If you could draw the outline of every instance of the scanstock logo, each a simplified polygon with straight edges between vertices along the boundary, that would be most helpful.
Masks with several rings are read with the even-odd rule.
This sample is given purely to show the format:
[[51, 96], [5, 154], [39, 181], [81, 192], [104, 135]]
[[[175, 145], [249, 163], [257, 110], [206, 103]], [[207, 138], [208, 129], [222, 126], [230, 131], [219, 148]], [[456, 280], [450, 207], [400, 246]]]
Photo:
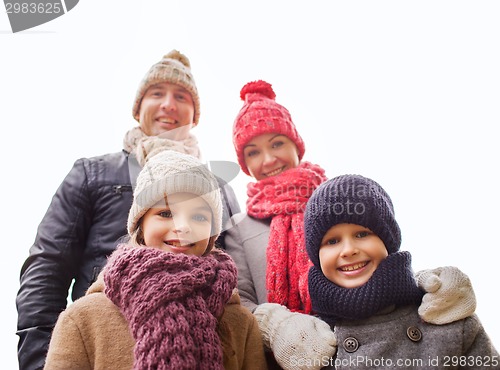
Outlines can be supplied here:
[[6, 10], [12, 30], [14, 33], [35, 27], [48, 22], [63, 15], [75, 7], [79, 0], [4, 0]]

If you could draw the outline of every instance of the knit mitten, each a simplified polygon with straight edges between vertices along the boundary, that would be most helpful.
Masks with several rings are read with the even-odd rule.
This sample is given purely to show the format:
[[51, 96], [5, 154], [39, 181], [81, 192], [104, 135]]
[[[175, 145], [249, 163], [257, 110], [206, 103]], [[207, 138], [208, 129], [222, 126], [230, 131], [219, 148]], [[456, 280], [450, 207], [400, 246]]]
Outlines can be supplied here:
[[285, 370], [298, 369], [319, 369], [326, 365], [330, 359], [335, 354], [337, 343], [336, 338], [329, 325], [320, 319], [310, 315], [290, 311], [284, 306], [274, 303], [265, 303], [260, 305], [255, 309], [254, 314], [257, 319], [263, 340], [265, 345], [271, 349], [279, 365]]
[[476, 301], [475, 294], [468, 276], [456, 267], [448, 266], [434, 269], [420, 271], [416, 273], [416, 278], [418, 286], [427, 292], [423, 297], [422, 302], [418, 310], [420, 317], [426, 322], [439, 325], [453, 322], [468, 317], [474, 313], [476, 306]]

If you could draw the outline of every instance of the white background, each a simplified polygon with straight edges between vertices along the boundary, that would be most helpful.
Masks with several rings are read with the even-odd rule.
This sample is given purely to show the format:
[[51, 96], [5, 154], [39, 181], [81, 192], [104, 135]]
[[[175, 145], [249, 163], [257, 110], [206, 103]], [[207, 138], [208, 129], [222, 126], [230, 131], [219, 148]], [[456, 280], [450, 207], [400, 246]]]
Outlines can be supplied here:
[[[403, 234], [403, 249], [411, 251], [415, 270], [448, 265], [457, 266], [471, 277], [478, 301], [477, 312], [496, 347], [500, 348], [500, 328], [497, 317], [500, 247], [498, 232], [500, 197], [498, 172], [500, 153], [498, 138], [500, 83], [500, 3], [496, 1], [307, 1], [162, 1], [84, 0], [64, 16], [30, 30], [12, 34], [6, 13], [0, 13], [0, 115], [2, 124], [1, 229], [3, 256], [0, 260], [3, 303], [1, 332], [3, 369], [17, 368], [15, 295], [19, 286], [19, 271], [56, 188], [77, 158], [121, 150], [123, 134], [136, 124], [130, 114], [137, 84], [149, 67], [174, 47], [189, 56], [201, 99], [201, 122], [193, 132], [198, 136], [205, 160], [236, 160], [231, 138], [232, 122], [242, 105], [238, 92], [246, 82], [262, 78], [273, 84], [278, 102], [287, 107], [307, 145], [305, 159], [325, 167], [328, 177], [346, 173], [359, 173], [377, 180], [391, 195]], [[241, 173], [232, 183], [244, 208], [246, 183], [252, 179]]]

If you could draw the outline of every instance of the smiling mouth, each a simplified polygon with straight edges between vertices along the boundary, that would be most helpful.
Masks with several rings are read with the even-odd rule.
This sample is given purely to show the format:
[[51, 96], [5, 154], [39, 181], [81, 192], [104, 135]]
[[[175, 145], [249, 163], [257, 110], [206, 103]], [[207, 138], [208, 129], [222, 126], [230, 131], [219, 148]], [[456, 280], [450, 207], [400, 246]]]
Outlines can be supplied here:
[[158, 118], [157, 121], [163, 124], [168, 124], [173, 125], [177, 124], [177, 121], [173, 119], [169, 118]]
[[264, 176], [269, 177], [275, 176], [276, 175], [284, 171], [286, 167], [287, 166], [284, 166], [282, 167], [267, 173], [264, 173]]
[[349, 272], [354, 271], [360, 269], [364, 267], [369, 263], [365, 261], [366, 262], [363, 262], [347, 266], [344, 266], [339, 268], [340, 271]]
[[172, 247], [177, 248], [187, 248], [192, 247], [196, 244], [188, 241], [178, 241], [171, 240], [167, 241], [164, 241], [165, 244]]

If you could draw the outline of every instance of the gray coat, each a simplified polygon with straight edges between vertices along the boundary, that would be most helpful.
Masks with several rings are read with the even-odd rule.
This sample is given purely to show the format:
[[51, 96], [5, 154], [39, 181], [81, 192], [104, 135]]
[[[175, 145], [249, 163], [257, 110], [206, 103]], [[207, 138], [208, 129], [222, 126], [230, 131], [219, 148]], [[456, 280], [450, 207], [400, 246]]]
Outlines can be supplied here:
[[330, 360], [326, 359], [323, 365], [328, 365], [324, 369], [360, 369], [375, 368], [386, 369], [390, 368], [409, 369], [500, 369], [500, 359], [488, 336], [478, 318], [475, 314], [462, 320], [444, 325], [434, 325], [423, 322], [419, 317], [416, 306], [406, 306], [395, 310], [387, 314], [378, 315], [362, 320], [337, 322], [335, 329], [338, 344], [336, 357]]
[[270, 230], [270, 226], [271, 218], [262, 220], [253, 218], [244, 213], [238, 213], [231, 218], [232, 225], [227, 229], [225, 237], [225, 245], [227, 253], [234, 259], [238, 269], [238, 288], [242, 305], [253, 311], [258, 304], [267, 303], [266, 274], [267, 259], [266, 254]]

